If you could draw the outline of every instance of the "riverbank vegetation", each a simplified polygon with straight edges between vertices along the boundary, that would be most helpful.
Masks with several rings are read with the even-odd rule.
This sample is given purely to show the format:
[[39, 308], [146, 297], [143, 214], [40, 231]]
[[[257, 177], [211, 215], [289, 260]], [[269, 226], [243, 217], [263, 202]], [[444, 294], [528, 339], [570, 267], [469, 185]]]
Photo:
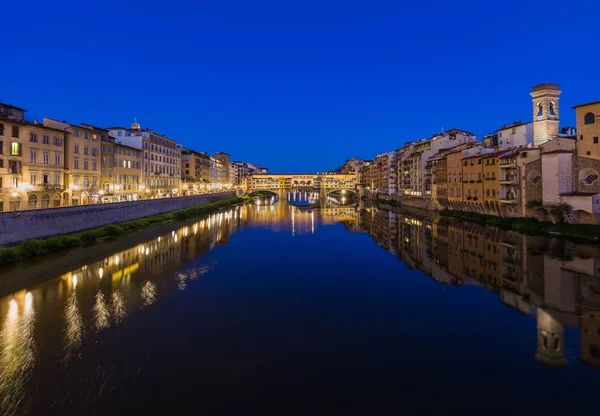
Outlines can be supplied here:
[[0, 247], [0, 266], [18, 262], [68, 249], [79, 247], [109, 238], [140, 230], [157, 225], [191, 218], [209, 214], [219, 210], [244, 203], [249, 200], [249, 197], [242, 196], [189, 207], [185, 209], [163, 214], [91, 229], [76, 233], [51, 237], [44, 239], [31, 239], [10, 247]]
[[538, 235], [559, 237], [574, 241], [600, 243], [600, 225], [560, 223], [556, 224], [549, 222], [543, 222], [532, 218], [516, 217], [518, 218], [504, 217], [500, 217], [478, 213], [450, 210], [443, 210], [438, 213], [442, 216], [450, 217], [473, 222], [483, 225], [498, 227], [504, 229], [517, 231], [524, 234], [531, 235]]

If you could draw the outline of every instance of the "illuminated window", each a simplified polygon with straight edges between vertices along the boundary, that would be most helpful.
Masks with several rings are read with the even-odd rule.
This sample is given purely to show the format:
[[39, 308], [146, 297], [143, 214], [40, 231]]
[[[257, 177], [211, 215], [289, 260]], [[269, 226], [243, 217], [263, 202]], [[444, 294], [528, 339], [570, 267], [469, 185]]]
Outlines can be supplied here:
[[14, 156], [20, 156], [21, 154], [21, 147], [20, 143], [13, 142], [12, 144], [11, 142], [11, 155]]

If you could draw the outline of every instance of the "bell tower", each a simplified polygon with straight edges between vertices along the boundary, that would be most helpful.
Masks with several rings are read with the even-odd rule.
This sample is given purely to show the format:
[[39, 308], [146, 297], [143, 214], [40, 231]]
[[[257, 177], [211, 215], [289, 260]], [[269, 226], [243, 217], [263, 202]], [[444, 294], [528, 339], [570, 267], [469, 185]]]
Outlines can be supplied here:
[[537, 308], [537, 350], [535, 356], [537, 360], [551, 367], [559, 367], [567, 363], [564, 346], [564, 327], [556, 318], [541, 308]]
[[534, 145], [540, 145], [558, 136], [559, 132], [559, 95], [563, 92], [559, 90], [557, 84], [541, 84], [533, 87], [530, 93], [532, 98], [533, 112], [533, 133]]

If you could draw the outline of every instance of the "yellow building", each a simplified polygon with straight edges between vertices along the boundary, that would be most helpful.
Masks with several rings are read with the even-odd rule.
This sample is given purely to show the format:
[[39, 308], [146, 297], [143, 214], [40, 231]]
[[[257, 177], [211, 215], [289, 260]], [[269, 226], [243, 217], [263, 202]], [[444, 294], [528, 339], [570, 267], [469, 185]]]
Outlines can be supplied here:
[[483, 180], [482, 155], [479, 154], [462, 158], [463, 190], [463, 201], [465, 201], [469, 204], [481, 204], [483, 200]]
[[142, 184], [141, 156], [142, 152], [138, 149], [119, 143], [114, 142], [114, 193], [116, 202], [125, 201], [132, 201], [145, 198], [145, 188]]
[[210, 157], [208, 154], [187, 149], [182, 149], [182, 177], [184, 194], [189, 195], [197, 194], [207, 191], [210, 180]]
[[577, 139], [577, 152], [578, 156], [596, 159], [600, 159], [600, 101], [574, 106], [576, 111]]
[[453, 152], [448, 153], [446, 157], [447, 161], [447, 166], [446, 166], [448, 178], [447, 180], [448, 196], [447, 198], [450, 203], [458, 203], [462, 202], [462, 193], [463, 187], [462, 180], [463, 176], [462, 171], [462, 151], [458, 150]]
[[64, 205], [63, 193], [65, 189], [64, 166], [64, 148], [65, 134], [63, 130], [47, 127], [36, 122], [31, 123], [24, 120], [25, 109], [0, 103], [0, 211], [8, 211], [56, 207]]
[[101, 143], [101, 186], [102, 202], [114, 202], [114, 151], [115, 147], [113, 138], [109, 138], [109, 140], [103, 140]]
[[495, 152], [491, 154], [484, 155], [481, 159], [482, 164], [484, 181], [483, 184], [483, 200], [488, 213], [496, 215], [499, 215], [500, 211], [499, 205], [500, 187], [499, 180], [500, 176], [499, 163], [499, 156], [506, 152], [500, 151], [502, 152]]
[[83, 205], [100, 202], [99, 194], [100, 188], [101, 144], [100, 135], [92, 128], [72, 124], [55, 120], [48, 118], [44, 118], [44, 126], [61, 130], [66, 132], [65, 141], [65, 158], [66, 176], [69, 189], [71, 205]]

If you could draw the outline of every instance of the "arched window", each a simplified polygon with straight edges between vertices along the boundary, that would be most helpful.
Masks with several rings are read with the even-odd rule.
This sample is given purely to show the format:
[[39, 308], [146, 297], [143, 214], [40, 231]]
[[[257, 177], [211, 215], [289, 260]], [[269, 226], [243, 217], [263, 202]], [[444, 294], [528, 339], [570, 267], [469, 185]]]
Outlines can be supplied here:
[[43, 194], [41, 200], [41, 208], [48, 208], [50, 202], [49, 195], [45, 194]]
[[539, 103], [538, 106], [538, 116], [542, 116], [543, 114], [543, 107], [541, 103]]
[[35, 195], [31, 194], [28, 198], [28, 209], [36, 209], [37, 202], [37, 198]]
[[529, 181], [534, 184], [537, 184], [541, 182], [542, 178], [540, 171], [534, 170], [530, 172], [529, 172], [527, 176], [528, 181]]
[[590, 113], [585, 114], [584, 119], [584, 124], [594, 124], [595, 122], [595, 116], [593, 113], [589, 112]]
[[554, 116], [555, 116], [555, 113], [554, 104], [552, 101], [549, 105], [549, 115]]
[[583, 183], [587, 185], [591, 185], [595, 183], [599, 178], [599, 176], [598, 172], [593, 169], [587, 168], [582, 170], [579, 174], [579, 178]]

